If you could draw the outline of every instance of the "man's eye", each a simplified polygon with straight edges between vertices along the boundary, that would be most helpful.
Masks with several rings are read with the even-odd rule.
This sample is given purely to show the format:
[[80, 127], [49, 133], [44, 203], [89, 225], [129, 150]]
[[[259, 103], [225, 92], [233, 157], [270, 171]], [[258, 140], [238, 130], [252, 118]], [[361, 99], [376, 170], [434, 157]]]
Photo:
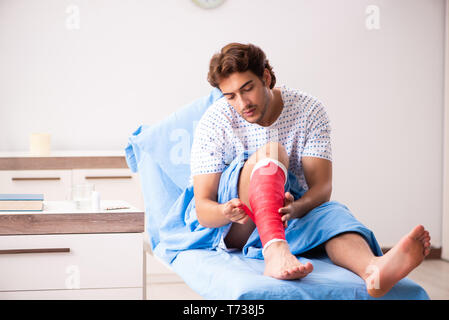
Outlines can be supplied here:
[[235, 97], [233, 95], [227, 95], [227, 100], [231, 100]]
[[249, 87], [248, 87], [243, 91], [247, 92], [253, 89], [253, 87], [251, 86]]

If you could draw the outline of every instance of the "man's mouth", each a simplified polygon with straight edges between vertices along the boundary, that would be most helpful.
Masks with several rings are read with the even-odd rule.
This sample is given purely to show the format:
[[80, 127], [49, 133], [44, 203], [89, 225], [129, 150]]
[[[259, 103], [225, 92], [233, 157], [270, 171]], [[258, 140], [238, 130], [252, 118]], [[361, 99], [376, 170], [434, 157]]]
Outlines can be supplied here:
[[249, 109], [246, 111], [244, 111], [244, 115], [247, 116], [251, 116], [253, 115], [256, 108], [254, 107], [250, 109]]

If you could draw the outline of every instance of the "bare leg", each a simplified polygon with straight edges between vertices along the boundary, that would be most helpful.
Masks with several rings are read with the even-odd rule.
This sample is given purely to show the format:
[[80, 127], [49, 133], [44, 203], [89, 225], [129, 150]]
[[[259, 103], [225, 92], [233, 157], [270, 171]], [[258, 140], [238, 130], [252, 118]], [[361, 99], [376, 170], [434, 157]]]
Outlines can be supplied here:
[[345, 233], [328, 240], [325, 244], [325, 249], [329, 257], [333, 263], [341, 267], [348, 269], [363, 278], [365, 277], [365, 272], [367, 267], [375, 256], [372, 252], [368, 244], [360, 234], [356, 233]]
[[346, 233], [329, 240], [324, 246], [329, 257], [335, 264], [350, 270], [360, 276], [366, 283], [368, 293], [374, 297], [380, 297], [384, 295], [400, 280], [405, 277], [415, 268], [419, 265], [430, 252], [430, 237], [429, 232], [425, 230], [423, 226], [417, 225], [410, 233], [406, 235], [389, 251], [385, 255], [378, 257], [374, 256], [370, 248], [361, 235], [354, 233]]
[[[296, 257], [292, 255], [286, 242], [275, 242], [267, 247], [265, 251], [265, 275], [280, 279], [296, 279], [304, 277], [313, 270], [313, 266], [309, 263], [302, 265]], [[250, 176], [253, 168], [257, 161], [261, 160], [268, 157], [275, 159], [283, 163], [286, 168], [288, 168], [289, 161], [287, 153], [282, 145], [278, 143], [269, 143], [261, 148], [250, 157], [246, 162], [240, 173], [238, 189], [240, 199], [251, 209], [249, 201], [249, 188]], [[225, 239], [226, 246], [233, 248], [242, 248], [255, 228], [255, 224], [251, 219], [244, 225], [234, 223]]]

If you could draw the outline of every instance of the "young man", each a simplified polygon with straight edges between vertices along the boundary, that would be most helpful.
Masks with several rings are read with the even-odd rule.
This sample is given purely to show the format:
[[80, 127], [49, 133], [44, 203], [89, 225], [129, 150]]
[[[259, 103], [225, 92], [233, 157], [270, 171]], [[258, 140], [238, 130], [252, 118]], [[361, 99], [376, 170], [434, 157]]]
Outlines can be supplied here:
[[[228, 226], [222, 236], [221, 247], [225, 250], [242, 249], [256, 226], [262, 243], [265, 266], [265, 275], [280, 279], [301, 279], [314, 270], [311, 263], [302, 264], [290, 251], [285, 232], [289, 221], [304, 217], [312, 210], [329, 202], [332, 189], [332, 170], [329, 120], [322, 104], [316, 99], [302, 92], [285, 87], [275, 87], [276, 78], [262, 49], [250, 44], [230, 43], [211, 59], [208, 80], [212, 86], [219, 88], [225, 97], [212, 105], [202, 117], [195, 132], [191, 161], [196, 213], [199, 222], [203, 227], [216, 228]], [[324, 247], [329, 257], [335, 264], [351, 270], [365, 280], [369, 294], [376, 297], [384, 295], [401, 279], [421, 263], [430, 250], [430, 236], [423, 226], [418, 225], [406, 235], [385, 255], [374, 255], [373, 248], [362, 234], [349, 230], [326, 239]], [[348, 225], [358, 222], [348, 213]], [[329, 228], [328, 224], [321, 224], [318, 228]], [[293, 234], [298, 238], [307, 235]]]

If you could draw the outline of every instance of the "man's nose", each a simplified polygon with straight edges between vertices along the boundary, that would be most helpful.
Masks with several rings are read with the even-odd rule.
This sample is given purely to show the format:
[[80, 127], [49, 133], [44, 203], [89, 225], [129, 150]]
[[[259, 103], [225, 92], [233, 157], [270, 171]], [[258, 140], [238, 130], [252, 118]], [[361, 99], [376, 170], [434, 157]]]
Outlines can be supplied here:
[[245, 99], [242, 95], [238, 95], [237, 98], [237, 106], [239, 110], [242, 110], [247, 109], [247, 108], [250, 104], [249, 100]]

